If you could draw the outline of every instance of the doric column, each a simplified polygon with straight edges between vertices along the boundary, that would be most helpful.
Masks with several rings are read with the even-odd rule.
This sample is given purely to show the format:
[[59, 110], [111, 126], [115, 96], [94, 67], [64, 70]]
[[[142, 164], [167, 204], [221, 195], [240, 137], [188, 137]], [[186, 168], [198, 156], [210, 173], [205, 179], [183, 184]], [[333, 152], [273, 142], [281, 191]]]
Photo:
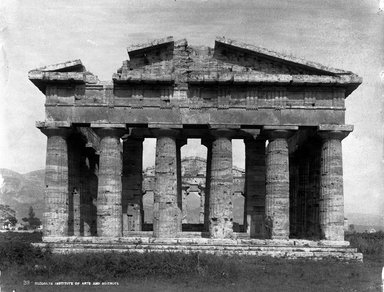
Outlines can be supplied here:
[[158, 129], [156, 132], [157, 139], [156, 148], [155, 173], [156, 176], [155, 181], [154, 204], [153, 232], [154, 237], [171, 238], [176, 237], [178, 233], [182, 231], [182, 217], [179, 200], [178, 183], [177, 184], [178, 172], [176, 136], [179, 131], [168, 129]]
[[212, 161], [211, 163], [212, 157], [212, 140], [210, 137], [206, 137], [206, 138], [201, 140], [201, 144], [207, 147], [207, 154], [206, 167], [205, 188], [204, 209], [204, 231], [207, 232], [209, 231], [209, 216], [210, 186], [211, 171]]
[[48, 137], [47, 142], [46, 167], [45, 176], [45, 183], [46, 187], [44, 199], [45, 203], [45, 207], [43, 217], [43, 230], [44, 236], [68, 236], [68, 218], [69, 220], [68, 211], [69, 188], [68, 181], [68, 148], [66, 139], [70, 132], [69, 128], [41, 128], [41, 131]]
[[187, 202], [187, 190], [182, 190], [182, 204], [183, 208], [181, 209], [182, 213], [182, 224], [184, 224], [188, 223], [187, 218], [187, 210], [186, 206]]
[[266, 236], [271, 239], [289, 239], [289, 158], [287, 138], [293, 134], [292, 130], [297, 130], [297, 127], [291, 126], [264, 126], [264, 132], [269, 141], [267, 148], [266, 159], [266, 193], [265, 212], [266, 216], [265, 220]]
[[72, 192], [73, 200], [73, 230], [74, 228], [73, 235], [75, 236], [79, 236], [81, 235], [80, 231], [81, 227], [81, 223], [80, 218], [81, 218], [80, 209], [80, 194], [79, 190], [75, 188]]
[[298, 153], [293, 153], [295, 154], [292, 154], [289, 161], [290, 183], [290, 235], [293, 237], [297, 238], [298, 236], [298, 221], [299, 203], [298, 199], [299, 183], [299, 171], [297, 159]]
[[306, 238], [307, 236], [307, 205], [309, 189], [308, 187], [309, 169], [309, 165], [308, 165], [305, 153], [301, 152], [298, 159], [298, 168], [299, 178], [297, 196], [297, 220], [296, 233], [299, 238]]
[[100, 237], [118, 237], [122, 236], [122, 183], [121, 179], [122, 171], [122, 159], [120, 138], [124, 132], [124, 129], [112, 128], [99, 128], [95, 130], [100, 138], [100, 156], [99, 161], [98, 184], [97, 207], [97, 235]]
[[344, 220], [344, 207], [343, 184], [342, 153], [342, 147], [341, 142], [353, 129], [353, 127], [348, 125], [319, 125], [319, 134], [322, 139], [321, 157], [320, 188], [319, 215], [321, 235], [322, 238], [327, 240], [344, 241], [344, 232], [343, 228]]
[[202, 188], [202, 190], [200, 190], [200, 209], [199, 220], [199, 224], [204, 224], [204, 213], [205, 197], [205, 192]]
[[122, 203], [124, 216], [129, 217], [127, 221], [128, 224], [124, 224], [124, 235], [130, 231], [142, 231], [143, 216], [144, 216], [142, 200], [142, 172], [143, 138], [138, 138], [130, 137], [123, 142], [123, 173], [122, 180], [123, 186]]
[[252, 238], [264, 238], [264, 229], [265, 201], [265, 139], [245, 139], [245, 154], [246, 168], [245, 189], [246, 201], [244, 213], [245, 215], [244, 222], [247, 222], [246, 218], [250, 215], [250, 226], [246, 226]]
[[86, 193], [83, 181], [84, 181], [83, 176], [84, 172], [82, 168], [85, 161], [84, 153], [85, 151], [85, 143], [80, 135], [76, 133], [70, 137], [67, 141], [68, 149], [68, 170], [69, 192], [69, 204], [68, 208], [69, 218], [69, 224], [68, 235], [72, 236], [80, 236], [83, 229], [81, 225], [81, 218], [84, 214], [81, 214], [81, 199]]
[[181, 149], [186, 143], [187, 145], [187, 140], [185, 139], [177, 139], [176, 142], [176, 147], [177, 175], [177, 199], [178, 207], [181, 212], [181, 218], [180, 222], [181, 226], [179, 228], [182, 232], [182, 227], [183, 219], [187, 217], [183, 216], [186, 215], [186, 207], [184, 204], [185, 199], [184, 195], [182, 188], [182, 177], [181, 156]]
[[83, 170], [84, 187], [84, 191], [81, 197], [81, 212], [83, 215], [81, 219], [81, 223], [83, 227], [83, 232], [84, 236], [93, 236], [97, 235], [97, 204], [98, 182], [98, 160], [99, 156], [95, 154], [93, 150], [88, 149], [84, 166]]
[[210, 165], [210, 179], [207, 183], [209, 186], [209, 219], [208, 223], [210, 236], [213, 238], [231, 238], [233, 234], [233, 217], [232, 194], [233, 175], [232, 172], [232, 152], [231, 131], [222, 129], [224, 130], [216, 130], [210, 131], [213, 137], [211, 147], [211, 155], [211, 160], [206, 162]]

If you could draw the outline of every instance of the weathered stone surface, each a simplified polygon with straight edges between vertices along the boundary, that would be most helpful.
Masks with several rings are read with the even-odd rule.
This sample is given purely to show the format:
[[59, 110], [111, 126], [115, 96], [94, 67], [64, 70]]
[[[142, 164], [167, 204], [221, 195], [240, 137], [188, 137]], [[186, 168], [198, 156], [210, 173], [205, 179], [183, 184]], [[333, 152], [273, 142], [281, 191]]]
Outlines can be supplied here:
[[54, 72], [80, 72], [85, 71], [85, 68], [82, 63], [81, 60], [77, 59], [78, 60], [67, 61], [67, 62], [50, 65], [36, 69], [35, 70], [35, 71]]
[[85, 162], [82, 169], [83, 181], [83, 185], [81, 201], [81, 218], [80, 216], [81, 224], [79, 228], [83, 228], [83, 231], [80, 229], [80, 233], [83, 233], [83, 236], [97, 236], [97, 205], [98, 183], [98, 166], [99, 156], [92, 151], [88, 148], [86, 155]]
[[143, 138], [136, 138], [130, 137], [123, 142], [123, 159], [122, 194], [122, 208], [124, 216], [126, 216], [126, 224], [123, 225], [124, 235], [126, 235], [128, 231], [142, 231], [142, 226], [144, 213], [142, 199], [142, 168], [143, 146]]
[[74, 132], [67, 140], [68, 148], [68, 184], [69, 190], [68, 211], [69, 215], [68, 228], [68, 235], [80, 236], [80, 234], [83, 234], [83, 227], [81, 221], [81, 217], [85, 215], [81, 213], [81, 202], [84, 197], [87, 196], [85, 186], [83, 182], [84, 178], [83, 165], [85, 162], [85, 143], [78, 134]]
[[323, 140], [321, 152], [321, 165], [320, 188], [320, 195], [319, 210], [321, 235], [323, 239], [330, 240], [344, 240], [344, 207], [343, 184], [342, 155], [342, 149], [341, 140], [349, 134], [349, 131], [342, 132], [336, 131], [320, 131], [319, 133]]
[[303, 69], [304, 68], [309, 69], [323, 73], [326, 72], [345, 74], [352, 73], [347, 71], [346, 71], [329, 67], [313, 62], [308, 61], [301, 59], [288, 55], [276, 52], [260, 47], [255, 46], [250, 44], [246, 44], [238, 41], [229, 39], [224, 37], [216, 37], [215, 41], [216, 43], [216, 49], [220, 46], [226, 45], [231, 46], [235, 48], [246, 50], [250, 52], [255, 53], [262, 55], [267, 55], [275, 59], [279, 60], [284, 60], [297, 65], [301, 65]]
[[230, 138], [230, 131], [222, 130], [215, 130], [211, 148], [211, 160], [207, 162], [211, 164], [210, 168], [209, 207], [209, 230], [211, 238], [231, 238], [233, 234], [232, 224], [233, 222], [233, 209], [231, 197], [232, 193], [233, 174], [232, 173], [232, 144]]
[[283, 129], [279, 128], [273, 130], [269, 127], [264, 127], [269, 142], [267, 147], [266, 158], [266, 194], [265, 209], [266, 213], [265, 222], [265, 230], [267, 238], [275, 239], [282, 238], [288, 239], [289, 235], [289, 164], [288, 147], [287, 138], [293, 133], [284, 127]]
[[180, 206], [178, 202], [179, 197], [178, 193], [177, 176], [177, 168], [178, 164], [177, 161], [176, 136], [177, 132], [173, 130], [161, 130], [157, 132], [158, 136], [156, 146], [155, 175], [156, 173], [154, 200], [154, 209], [153, 228], [155, 237], [175, 237], [177, 233], [181, 231], [182, 225], [181, 221], [182, 217]]
[[[248, 232], [252, 238], [265, 238], [265, 228], [264, 224], [265, 220], [265, 199], [266, 191], [265, 187], [266, 183], [265, 176], [265, 140], [262, 139], [254, 140], [249, 139], [245, 141], [246, 176], [245, 193], [246, 194], [245, 215], [250, 215], [250, 225], [246, 227], [250, 230]], [[247, 220], [245, 216], [245, 222]]]
[[48, 246], [52, 249], [53, 253], [93, 253], [108, 252], [112, 251], [117, 252], [136, 252], [141, 253], [149, 251], [154, 252], [175, 252], [194, 253], [198, 252], [225, 255], [238, 255], [267, 256], [291, 259], [303, 258], [316, 260], [323, 259], [336, 259], [344, 261], [363, 261], [362, 253], [357, 253], [356, 248], [348, 248], [348, 242], [327, 242], [291, 240], [242, 240], [220, 239], [194, 238], [173, 238], [175, 239], [164, 238], [134, 237], [111, 240], [110, 238], [80, 238], [73, 237], [71, 238], [62, 238], [54, 240], [50, 239], [44, 243], [33, 244], [37, 246], [44, 248]]
[[320, 239], [319, 205], [320, 187], [320, 170], [321, 148], [321, 141], [316, 133], [316, 129], [308, 129], [304, 130], [300, 130], [290, 141], [291, 148], [289, 161], [290, 167], [290, 237], [297, 238]]
[[[161, 244], [187, 244], [210, 245], [239, 245], [244, 244], [262, 246], [279, 247], [279, 246], [302, 247], [337, 247], [341, 248], [350, 246], [349, 241], [342, 241], [320, 240], [315, 241], [300, 239], [225, 239], [203, 238], [204, 232], [183, 232], [178, 234], [176, 238], [156, 238], [152, 236], [151, 232], [134, 232], [132, 237], [111, 238], [107, 237], [76, 237], [72, 236], [52, 237], [43, 237], [43, 242], [48, 243], [96, 243], [104, 244], [107, 243], [137, 243], [141, 242], [146, 244], [150, 243]], [[193, 238], [188, 237], [192, 234]]]
[[[226, 254], [270, 255], [292, 258], [301, 257], [359, 259], [355, 251], [343, 249], [343, 206], [341, 141], [354, 127], [345, 124], [345, 99], [361, 82], [361, 78], [353, 73], [294, 58], [265, 49], [223, 38], [216, 38], [214, 49], [204, 46], [190, 46], [185, 39], [176, 41], [170, 37], [127, 48], [129, 57], [109, 82], [101, 82], [77, 60], [29, 71], [29, 78], [46, 96], [46, 121], [36, 124], [48, 135], [46, 211], [44, 215], [45, 241], [55, 237], [70, 236], [82, 239], [67, 239], [67, 243], [54, 242], [56, 251], [103, 251], [109, 249], [117, 251], [136, 250], [203, 252]], [[202, 170], [186, 178], [182, 177], [181, 147], [187, 138], [201, 138], [208, 151], [205, 178]], [[142, 139], [157, 137], [155, 169], [149, 178], [143, 181], [142, 172]], [[232, 167], [232, 139], [246, 139], [246, 173]], [[143, 192], [149, 198], [153, 197], [153, 235], [149, 224], [143, 224]], [[193, 227], [187, 225], [188, 209], [182, 204], [192, 199], [200, 203], [197, 207], [199, 215]], [[243, 199], [245, 195], [245, 210], [239, 212], [240, 220], [233, 223], [233, 198]], [[296, 249], [312, 242], [290, 241], [288, 237], [320, 240], [313, 248]], [[72, 129], [73, 134], [67, 139], [62, 128]], [[129, 238], [145, 238], [145, 244], [139, 241], [131, 242]], [[182, 232], [182, 217], [186, 230], [195, 232]], [[202, 240], [193, 238], [207, 236], [213, 239]], [[266, 153], [264, 139], [269, 139]], [[120, 138], [127, 140], [121, 148]], [[251, 238], [270, 238], [260, 241]], [[288, 136], [297, 131], [293, 137]]]
[[122, 136], [123, 132], [116, 129], [108, 128], [104, 128], [102, 129], [96, 129], [96, 133], [100, 136], [100, 157], [99, 162], [98, 185], [97, 208], [97, 235], [100, 236], [121, 237], [122, 233], [122, 199], [121, 195], [122, 191], [122, 183], [121, 179], [122, 171], [122, 160], [120, 140], [120, 136]]
[[[205, 203], [207, 186], [206, 185], [207, 160], [197, 156], [191, 156], [189, 157], [184, 157], [181, 161], [182, 200], [183, 228], [187, 229], [191, 227], [202, 231], [203, 226], [198, 226], [196, 225], [205, 223], [204, 214], [208, 215], [208, 211], [205, 211], [205, 207], [209, 207], [209, 203]], [[232, 194], [239, 193], [244, 194], [245, 174], [245, 170], [233, 166], [232, 170], [233, 176]], [[155, 188], [155, 167], [149, 167], [144, 170], [143, 177], [143, 193], [150, 192]], [[197, 206], [191, 204], [194, 199], [190, 199], [190, 195], [200, 197], [200, 218], [198, 223], [196, 220], [197, 216], [196, 209], [191, 210], [190, 208], [194, 208]], [[151, 205], [147, 200], [146, 207], [145, 219], [147, 223], [152, 224], [152, 212], [153, 202]], [[243, 212], [240, 214], [234, 214], [234, 221], [241, 225]], [[187, 226], [184, 224], [192, 224], [196, 226]], [[234, 201], [236, 197], [232, 196], [232, 200]]]
[[147, 49], [153, 47], [164, 45], [171, 43], [174, 41], [172, 36], [170, 36], [160, 39], [153, 40], [145, 43], [140, 44], [136, 44], [128, 46], [127, 49], [128, 54], [133, 55], [141, 50]]
[[69, 202], [68, 193], [68, 147], [66, 139], [69, 134], [69, 130], [66, 128], [41, 128], [42, 132], [47, 135], [47, 147], [46, 168], [45, 181], [46, 189], [44, 198], [45, 200], [45, 209], [43, 217], [43, 228], [44, 236], [68, 236], [68, 200]]

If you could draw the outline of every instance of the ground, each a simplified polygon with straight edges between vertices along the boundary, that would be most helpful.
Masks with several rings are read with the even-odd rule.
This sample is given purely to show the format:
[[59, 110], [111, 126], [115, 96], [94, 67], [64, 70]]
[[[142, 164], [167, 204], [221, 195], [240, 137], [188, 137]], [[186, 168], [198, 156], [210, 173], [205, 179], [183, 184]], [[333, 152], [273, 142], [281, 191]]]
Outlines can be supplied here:
[[[24, 246], [19, 240], [15, 244], [15, 238], [6, 237], [0, 238], [0, 263], [2, 267], [1, 282], [2, 291], [155, 291], [312, 291], [381, 291], [381, 272], [384, 265], [384, 259], [382, 249], [377, 243], [382, 243], [383, 233], [378, 236], [370, 236], [379, 248], [368, 250], [363, 263], [350, 263], [331, 261], [290, 260], [254, 257], [171, 254], [141, 254], [77, 255], [51, 255], [34, 250]], [[100, 282], [117, 282], [120, 286], [45, 286], [35, 285], [35, 282], [51, 282], [55, 284], [63, 281], [68, 282]], [[364, 239], [372, 246], [372, 240], [367, 241], [367, 235], [357, 236], [360, 240]], [[38, 235], [28, 235], [35, 236], [34, 240], [38, 239]], [[8, 249], [8, 254], [3, 253]]]

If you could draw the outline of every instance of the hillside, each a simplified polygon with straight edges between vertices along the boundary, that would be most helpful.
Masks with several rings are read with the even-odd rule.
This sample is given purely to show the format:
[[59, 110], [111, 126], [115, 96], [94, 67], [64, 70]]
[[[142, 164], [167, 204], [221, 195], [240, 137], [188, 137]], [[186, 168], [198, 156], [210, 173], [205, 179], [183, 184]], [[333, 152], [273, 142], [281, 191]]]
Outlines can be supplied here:
[[0, 204], [7, 205], [16, 211], [16, 217], [20, 222], [22, 217], [27, 217], [29, 208], [31, 206], [33, 207], [38, 218], [42, 218], [44, 202], [44, 170], [39, 170], [23, 174], [18, 173], [7, 169], [0, 169], [1, 182], [0, 189]]

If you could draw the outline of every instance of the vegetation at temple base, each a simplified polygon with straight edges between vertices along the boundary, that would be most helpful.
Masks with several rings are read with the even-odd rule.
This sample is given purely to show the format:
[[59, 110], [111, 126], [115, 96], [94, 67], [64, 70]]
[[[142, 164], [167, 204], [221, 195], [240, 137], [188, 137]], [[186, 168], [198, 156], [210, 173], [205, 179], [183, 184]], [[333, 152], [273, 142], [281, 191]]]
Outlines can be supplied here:
[[[165, 291], [301, 291], [306, 290], [319, 291], [360, 291], [367, 290], [380, 291], [381, 279], [381, 270], [384, 263], [383, 250], [377, 247], [384, 244], [384, 237], [382, 232], [370, 234], [349, 234], [352, 244], [365, 253], [364, 263], [347, 263], [335, 261], [286, 260], [282, 259], [248, 257], [236, 256], [219, 256], [203, 254], [165, 253], [125, 253], [56, 255], [31, 246], [30, 242], [41, 241], [41, 234], [36, 232], [28, 234], [4, 233], [0, 234], [0, 268], [2, 272], [1, 281], [3, 286], [20, 292], [28, 287], [23, 285], [23, 281], [39, 282], [46, 281], [58, 282], [63, 281], [118, 282], [120, 287], [108, 286], [109, 291]], [[27, 291], [55, 291], [51, 287], [30, 285]], [[89, 288], [82, 286], [77, 291], [103, 291], [93, 287]], [[74, 287], [60, 287], [64, 290], [72, 291]]]
[[351, 246], [358, 248], [358, 251], [363, 253], [365, 255], [371, 255], [375, 256], [375, 255], [379, 257], [384, 258], [384, 232], [382, 231], [372, 233], [350, 233], [346, 234], [345, 239], [351, 243]]

